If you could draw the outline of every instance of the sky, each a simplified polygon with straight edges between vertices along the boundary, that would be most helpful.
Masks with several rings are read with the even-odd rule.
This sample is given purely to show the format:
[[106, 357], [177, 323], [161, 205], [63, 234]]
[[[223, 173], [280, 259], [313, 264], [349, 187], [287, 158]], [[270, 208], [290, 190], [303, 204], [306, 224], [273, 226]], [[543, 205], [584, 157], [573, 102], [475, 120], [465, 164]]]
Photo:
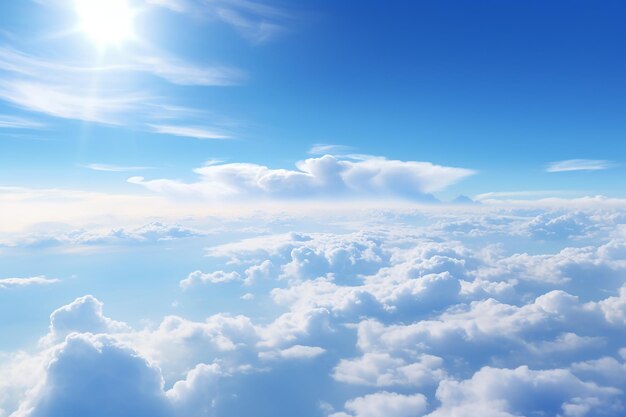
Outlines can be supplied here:
[[26, 0], [0, 3], [0, 417], [237, 417], [500, 417], [539, 416], [570, 417], [623, 416], [626, 408], [626, 166], [626, 57], [626, 4], [619, 1], [450, 1], [100, 0]]

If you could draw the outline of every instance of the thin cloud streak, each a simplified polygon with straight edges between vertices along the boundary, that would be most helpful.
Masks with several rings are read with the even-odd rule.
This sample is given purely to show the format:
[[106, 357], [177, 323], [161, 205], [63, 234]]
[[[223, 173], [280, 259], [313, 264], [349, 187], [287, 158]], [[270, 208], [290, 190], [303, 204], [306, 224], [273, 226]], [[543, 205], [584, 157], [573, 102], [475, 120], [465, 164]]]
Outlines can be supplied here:
[[149, 72], [174, 84], [190, 86], [190, 85], [203, 86], [228, 86], [241, 84], [246, 76], [245, 72], [236, 68], [225, 66], [197, 66], [177, 60], [154, 56], [136, 57], [137, 64], [128, 68], [132, 70]]
[[106, 164], [92, 163], [90, 164], [80, 165], [81, 167], [89, 169], [96, 171], [113, 172], [126, 172], [139, 171], [151, 169], [154, 167], [140, 166], [123, 166]]
[[283, 9], [261, 2], [249, 0], [220, 0], [208, 2], [197, 0], [148, 0], [149, 4], [166, 8], [174, 12], [204, 16], [218, 19], [234, 28], [243, 37], [256, 44], [267, 42], [286, 30], [286, 22], [293, 19], [292, 15]]
[[26, 54], [13, 49], [0, 47], [0, 69], [5, 71], [39, 79], [44, 78], [58, 81], [67, 79], [68, 74], [79, 75], [87, 75], [97, 73], [132, 72], [147, 72], [164, 79], [174, 84], [183, 85], [218, 86], [223, 86], [240, 84], [245, 78], [245, 72], [237, 68], [226, 66], [195, 65], [176, 58], [168, 57], [161, 53], [154, 55], [139, 55], [122, 64], [112, 64], [104, 66], [83, 66], [78, 64], [68, 65]]
[[218, 140], [231, 139], [232, 137], [221, 132], [216, 131], [209, 128], [192, 126], [159, 125], [149, 125], [155, 133], [172, 135], [175, 136], [192, 138], [206, 140]]
[[613, 167], [614, 163], [610, 161], [606, 160], [577, 159], [576, 159], [575, 159], [552, 162], [546, 167], [546, 172], [554, 173], [557, 172], [586, 171], [605, 170]]
[[147, 95], [138, 93], [118, 94], [109, 92], [104, 97], [101, 92], [85, 95], [85, 91], [70, 85], [51, 85], [45, 82], [38, 82], [18, 80], [6, 80], [0, 80], [0, 98], [19, 107], [27, 110], [61, 118], [95, 122], [113, 125], [121, 124], [124, 115], [137, 110], [140, 104], [151, 98]]
[[0, 115], [0, 129], [27, 129], [36, 130], [44, 128], [45, 124], [24, 118], [5, 115]]
[[584, 193], [580, 192], [563, 190], [527, 190], [523, 191], [511, 191], [489, 192], [478, 194], [473, 197], [473, 200], [479, 201], [495, 199], [531, 199], [567, 196], [579, 196]]
[[32, 56], [10, 48], [0, 47], [0, 99], [22, 109], [61, 118], [113, 125], [127, 124], [131, 115], [140, 125], [142, 120], [156, 116], [151, 114], [155, 105], [168, 106], [167, 102], [145, 91], [141, 91], [127, 83], [121, 75], [140, 72], [151, 74], [173, 84], [189, 86], [226, 86], [240, 84], [246, 77], [245, 73], [238, 69], [226, 66], [197, 66], [175, 58], [171, 58], [162, 54], [150, 56], [136, 56], [122, 64], [114, 63], [104, 66], [83, 66], [79, 63], [66, 64], [47, 59]]
[[313, 155], [322, 155], [326, 154], [339, 155], [343, 155], [349, 152], [354, 150], [354, 147], [350, 146], [343, 145], [329, 144], [313, 144], [307, 153]]

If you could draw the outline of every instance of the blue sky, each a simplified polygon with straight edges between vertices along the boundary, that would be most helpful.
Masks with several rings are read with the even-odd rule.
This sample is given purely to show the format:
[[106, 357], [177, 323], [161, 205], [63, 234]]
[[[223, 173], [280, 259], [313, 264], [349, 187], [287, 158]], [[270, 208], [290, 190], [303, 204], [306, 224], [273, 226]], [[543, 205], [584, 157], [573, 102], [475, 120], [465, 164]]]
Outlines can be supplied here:
[[[67, 67], [52, 74], [42, 69], [29, 82], [53, 81], [77, 92], [87, 88], [105, 101], [115, 91], [118, 109], [104, 119], [117, 125], [84, 122], [85, 115], [52, 116], [43, 103], [3, 100], [1, 111], [6, 117], [21, 117], [43, 126], [33, 129], [2, 129], [2, 182], [9, 185], [83, 187], [134, 192], [124, 181], [128, 175], [90, 172], [81, 166], [95, 164], [153, 168], [145, 176], [193, 179], [192, 169], [210, 159], [261, 164], [274, 168], [291, 168], [316, 143], [352, 146], [351, 152], [475, 169], [479, 174], [440, 194], [445, 199], [496, 191], [568, 190], [574, 193], [623, 196], [620, 181], [624, 156], [624, 59], [619, 52], [625, 36], [621, 18], [624, 5], [614, 1], [599, 5], [586, 2], [456, 2], [452, 5], [435, 2], [394, 2], [383, 7], [377, 2], [360, 2], [358, 9], [349, 2], [289, 3], [251, 12], [240, 6], [236, 13], [246, 14], [248, 29], [203, 12], [177, 13], [166, 7], [136, 3], [135, 38], [100, 48], [77, 27], [76, 12], [61, 1], [7, 3], [3, 6], [4, 80], [25, 79], [25, 75], [5, 70], [16, 52], [43, 63], [84, 67], [140, 66], [136, 61], [152, 61], [141, 71], [101, 71], [89, 78], [73, 76]], [[609, 160], [612, 169], [552, 174], [544, 172], [547, 163], [572, 159]], [[225, 140], [201, 140], [155, 133], [151, 125], [200, 128], [229, 137]], [[185, 86], [157, 75], [159, 65], [176, 65]], [[223, 73], [207, 83], [199, 69]]]
[[626, 150], [625, 3], [617, 1], [451, 1], [101, 0], [25, 0], [0, 3], [0, 380], [0, 417], [499, 417], [540, 416], [569, 417], [623, 416], [626, 405]]

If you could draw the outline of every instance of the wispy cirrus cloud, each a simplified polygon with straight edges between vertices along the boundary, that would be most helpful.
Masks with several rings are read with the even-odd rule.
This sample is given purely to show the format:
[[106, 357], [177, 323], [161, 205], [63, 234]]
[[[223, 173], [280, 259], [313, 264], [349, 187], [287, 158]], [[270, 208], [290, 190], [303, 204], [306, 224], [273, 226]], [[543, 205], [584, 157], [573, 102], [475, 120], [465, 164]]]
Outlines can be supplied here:
[[78, 76], [83, 75], [92, 75], [98, 73], [142, 72], [151, 73], [174, 84], [182, 85], [221, 86], [238, 84], [245, 79], [245, 72], [237, 68], [223, 65], [215, 66], [205, 64], [197, 65], [168, 55], [158, 51], [153, 51], [149, 54], [137, 54], [120, 63], [114, 62], [107, 65], [93, 66], [86, 66], [79, 63], [67, 64], [27, 54], [21, 51], [0, 46], [0, 70], [35, 78], [44, 78], [58, 81], [67, 80], [68, 75]]
[[286, 22], [293, 19], [292, 15], [282, 8], [263, 2], [251, 0], [219, 0], [208, 2], [200, 0], [147, 0], [150, 4], [166, 8], [175, 12], [192, 14], [217, 19], [230, 25], [244, 37], [254, 43], [263, 43], [273, 38], [286, 29]]
[[7, 115], [0, 115], [0, 129], [27, 129], [36, 130], [44, 128], [45, 124], [33, 120]]
[[134, 71], [149, 72], [174, 84], [183, 85], [208, 86], [226, 86], [239, 84], [245, 80], [246, 74], [244, 71], [237, 68], [226, 66], [196, 65], [179, 60], [162, 56], [141, 56], [135, 58], [135, 63], [127, 68]]
[[579, 159], [568, 159], [570, 160], [557, 161], [549, 163], [546, 167], [546, 171], [551, 173], [558, 172], [583, 171], [588, 171], [603, 170], [611, 168], [615, 166], [614, 162], [607, 160]]
[[12, 79], [0, 80], [0, 98], [20, 108], [61, 118], [87, 121], [113, 125], [122, 123], [126, 115], [136, 111], [142, 102], [151, 99], [148, 95], [141, 93], [120, 93], [96, 91], [87, 89], [88, 93], [69, 84], [60, 84], [52, 85], [44, 81], [39, 81]]
[[117, 66], [105, 67], [82, 67], [78, 65], [68, 65], [32, 56], [13, 49], [0, 47], [0, 99], [26, 110], [61, 118], [87, 121], [108, 124], [121, 124], [125, 115], [135, 113], [142, 103], [150, 99], [147, 93], [129, 90], [118, 83], [108, 83], [105, 88], [96, 88], [93, 82], [93, 74], [120, 70]]
[[17, 277], [8, 278], [4, 278], [0, 279], [0, 289], [5, 289], [15, 287], [22, 287], [34, 285], [47, 285], [57, 283], [61, 280], [53, 278], [48, 278], [44, 276], [34, 276], [36, 277], [15, 278]]
[[152, 124], [148, 126], [156, 133], [184, 137], [207, 140], [217, 140], [230, 139], [231, 136], [222, 132], [205, 127], [191, 126], [161, 125]]
[[336, 155], [341, 154], [345, 154], [354, 150], [354, 148], [350, 146], [333, 144], [313, 144], [309, 150], [308, 153], [312, 155], [318, 155], [331, 154]]
[[[170, 83], [180, 85], [211, 86], [225, 86], [239, 84], [245, 79], [245, 73], [239, 69], [225, 66], [196, 65], [161, 53], [137, 54], [121, 62], [111, 62], [106, 65], [97, 66], [83, 65], [79, 62], [64, 63], [49, 59], [33, 56], [11, 48], [0, 47], [0, 99], [26, 110], [61, 118], [117, 125], [131, 122], [131, 115], [133, 124], [141, 124], [143, 120], [148, 119], [158, 106], [167, 106], [167, 100], [130, 84], [122, 75], [136, 73], [149, 73]], [[17, 122], [13, 121], [13, 126], [17, 126]]]

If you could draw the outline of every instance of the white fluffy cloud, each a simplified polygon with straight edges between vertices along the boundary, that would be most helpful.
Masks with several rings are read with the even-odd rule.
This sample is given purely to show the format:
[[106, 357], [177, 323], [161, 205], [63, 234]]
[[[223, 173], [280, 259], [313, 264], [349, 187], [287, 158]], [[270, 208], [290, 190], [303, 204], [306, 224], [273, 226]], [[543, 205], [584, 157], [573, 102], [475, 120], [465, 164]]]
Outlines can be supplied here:
[[359, 358], [350, 360], [342, 359], [334, 370], [333, 376], [336, 380], [347, 383], [352, 384], [382, 387], [397, 386], [420, 386], [437, 383], [445, 377], [442, 358], [430, 355], [420, 355], [416, 362], [408, 363], [400, 358], [395, 358], [387, 353], [380, 353], [374, 352], [365, 354]]
[[325, 349], [319, 347], [311, 346], [295, 345], [288, 348], [276, 351], [272, 351], [262, 352], [259, 355], [261, 359], [268, 360], [276, 359], [280, 358], [285, 359], [307, 359], [314, 358], [324, 353]]
[[187, 278], [181, 280], [179, 284], [181, 288], [185, 289], [190, 287], [199, 283], [211, 283], [215, 284], [220, 283], [225, 283], [238, 280], [240, 279], [240, 275], [236, 272], [232, 271], [231, 272], [217, 271], [210, 273], [204, 273], [200, 271], [195, 271], [190, 273]]
[[193, 183], [185, 183], [169, 179], [147, 180], [142, 177], [131, 177], [128, 181], [158, 192], [181, 196], [202, 196], [213, 199], [225, 196], [237, 197], [310, 198], [342, 198], [347, 196], [369, 198], [380, 196], [395, 197], [428, 201], [433, 200], [429, 193], [439, 191], [475, 173], [470, 169], [442, 166], [424, 162], [389, 160], [379, 157], [370, 157], [358, 160], [344, 158], [328, 155], [307, 159], [297, 164], [297, 170], [273, 169], [260, 165], [242, 163], [212, 164], [194, 170], [200, 177], [200, 181]]
[[422, 394], [408, 395], [403, 395], [384, 391], [349, 400], [345, 405], [345, 409], [351, 414], [341, 413], [335, 413], [329, 417], [346, 417], [350, 416], [359, 417], [412, 417], [422, 415], [426, 408], [427, 404], [426, 398]]
[[593, 383], [583, 382], [568, 371], [559, 369], [535, 371], [524, 366], [514, 369], [501, 369], [486, 367], [474, 374], [471, 379], [460, 381], [443, 381], [437, 390], [437, 398], [441, 403], [441, 407], [427, 416], [432, 417], [447, 417], [477, 415], [488, 417], [508, 417], [538, 414], [568, 417], [581, 417], [593, 415], [618, 415], [623, 409], [620, 399], [621, 391], [615, 388], [599, 386]]
[[[498, 417], [545, 415], [564, 417], [620, 416], [624, 413], [626, 322], [626, 249], [623, 212], [604, 210], [483, 210], [473, 209], [468, 214], [439, 212], [374, 213], [369, 223], [351, 219], [340, 225], [310, 226], [304, 231], [282, 233], [296, 228], [291, 217], [287, 226], [276, 233], [260, 228], [234, 236], [222, 236], [204, 250], [215, 271], [192, 273], [181, 283], [179, 313], [135, 328], [105, 316], [102, 303], [91, 296], [82, 297], [52, 312], [49, 332], [35, 353], [0, 355], [0, 406], [5, 416], [51, 417], [74, 405], [85, 417], [100, 416], [101, 409], [122, 416], [132, 412], [169, 417], [198, 417], [242, 415], [365, 417], [464, 417], [471, 415]], [[185, 301], [202, 299], [201, 285], [219, 284], [206, 289], [224, 297], [225, 311], [202, 318], [183, 315]], [[151, 241], [174, 235], [187, 236], [187, 227], [174, 228], [159, 224], [129, 233]], [[87, 389], [100, 388], [90, 403], [81, 400]], [[168, 243], [188, 245], [194, 241], [172, 240]], [[124, 407], [131, 395], [135, 397], [132, 406]], [[108, 397], [107, 407], [94, 406]], [[86, 374], [92, 377], [90, 386], [83, 381]]]
[[58, 349], [48, 367], [45, 379], [22, 405], [12, 417], [45, 417], [67, 415], [98, 416], [108, 416], [112, 415], [134, 417], [144, 415], [163, 417], [172, 416], [163, 388], [163, 384], [158, 368], [150, 365], [140, 356], [128, 348], [118, 344], [114, 340], [103, 337], [92, 337], [84, 335], [72, 335]]
[[86, 295], [75, 300], [71, 303], [55, 310], [50, 317], [50, 330], [44, 341], [48, 343], [61, 340], [71, 333], [91, 333], [95, 334], [106, 333], [114, 333], [130, 329], [125, 323], [119, 322], [106, 317], [103, 313], [103, 303], [90, 295]]
[[597, 303], [591, 303], [590, 306], [597, 307], [601, 310], [608, 322], [618, 324], [626, 325], [626, 285], [619, 289], [619, 295], [609, 297]]

